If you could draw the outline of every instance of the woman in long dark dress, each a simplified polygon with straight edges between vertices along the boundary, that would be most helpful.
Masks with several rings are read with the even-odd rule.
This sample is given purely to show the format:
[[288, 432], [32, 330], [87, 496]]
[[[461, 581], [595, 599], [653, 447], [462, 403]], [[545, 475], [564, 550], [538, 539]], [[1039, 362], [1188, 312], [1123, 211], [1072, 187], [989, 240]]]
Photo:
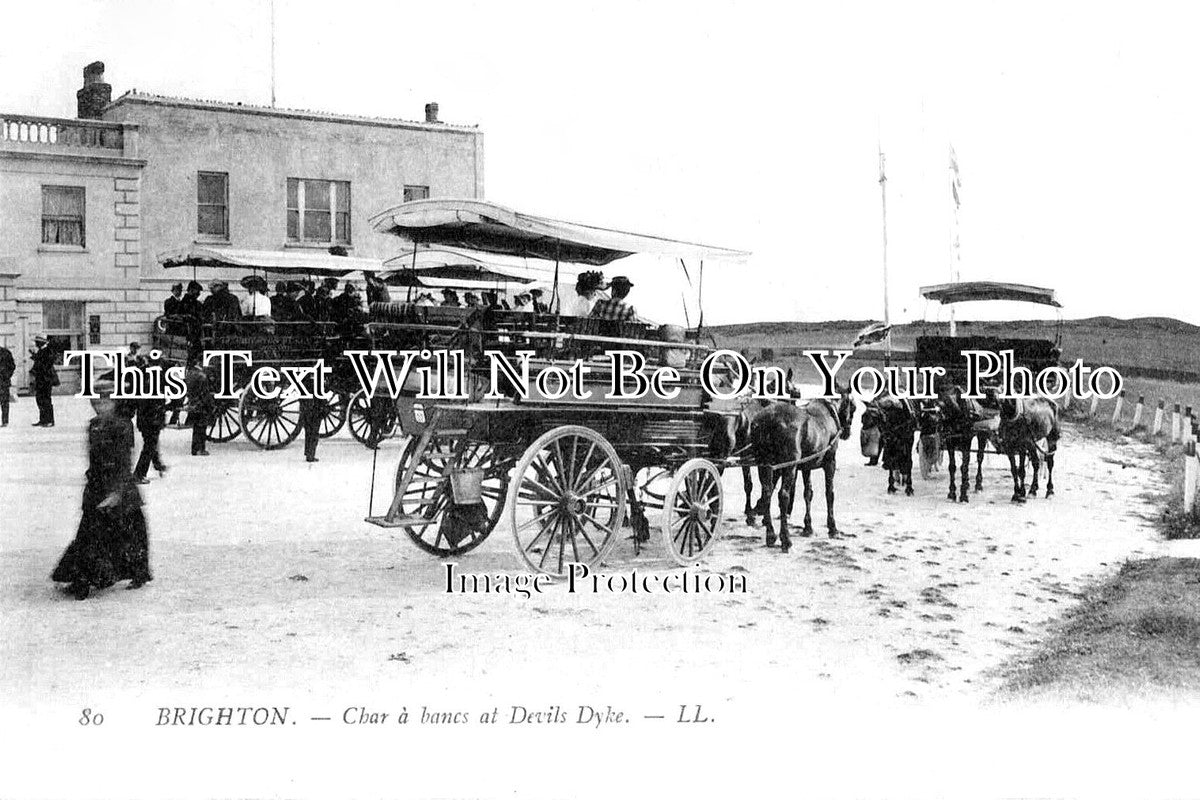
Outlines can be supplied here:
[[116, 413], [116, 403], [106, 395], [91, 401], [96, 414], [88, 425], [88, 449], [89, 463], [83, 495], [82, 516], [76, 536], [66, 550], [51, 577], [54, 582], [70, 584], [65, 589], [79, 600], [86, 599], [92, 588], [106, 588], [121, 580], [130, 580], [129, 590], [139, 588], [152, 578], [148, 556], [148, 536], [141, 497], [131, 471], [131, 452], [134, 442], [133, 426], [129, 420]]

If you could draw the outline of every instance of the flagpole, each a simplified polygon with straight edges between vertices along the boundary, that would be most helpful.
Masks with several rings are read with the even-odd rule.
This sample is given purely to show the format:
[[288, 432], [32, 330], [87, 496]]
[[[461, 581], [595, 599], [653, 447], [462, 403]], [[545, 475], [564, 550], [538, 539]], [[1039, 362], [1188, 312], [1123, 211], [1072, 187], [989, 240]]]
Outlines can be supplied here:
[[885, 338], [885, 366], [890, 366], [892, 352], [892, 339], [890, 327], [890, 319], [888, 289], [887, 252], [887, 227], [886, 214], [887, 210], [886, 195], [886, 158], [879, 144], [879, 183], [881, 188], [882, 210], [882, 255], [883, 277], [883, 321], [887, 331]]
[[[950, 262], [951, 282], [956, 283], [960, 281], [959, 258], [959, 208], [960, 200], [958, 195], [959, 175], [956, 155], [952, 144], [949, 144], [951, 200], [953, 204], [952, 229], [950, 245]], [[950, 305], [949, 332], [951, 337], [956, 336], [956, 322], [954, 306]]]
[[270, 53], [271, 91], [271, 100], [270, 104], [273, 109], [276, 105], [276, 57], [275, 53], [276, 49], [275, 36], [275, 4], [274, 0], [270, 0], [270, 42], [271, 46]]

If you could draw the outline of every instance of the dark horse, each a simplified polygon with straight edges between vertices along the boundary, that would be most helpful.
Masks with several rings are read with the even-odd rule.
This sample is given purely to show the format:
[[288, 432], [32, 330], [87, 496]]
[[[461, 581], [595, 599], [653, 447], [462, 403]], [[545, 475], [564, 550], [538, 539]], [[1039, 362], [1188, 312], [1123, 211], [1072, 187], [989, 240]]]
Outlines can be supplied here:
[[786, 402], [775, 402], [764, 408], [752, 422], [750, 433], [753, 456], [758, 465], [762, 496], [752, 513], [763, 515], [766, 531], [766, 545], [773, 545], [776, 537], [770, 514], [770, 501], [777, 481], [781, 481], [779, 500], [780, 528], [779, 539], [782, 553], [790, 550], [791, 544], [787, 520], [793, 505], [797, 470], [803, 477], [806, 509], [802, 536], [812, 536], [811, 511], [812, 492], [811, 471], [819, 466], [824, 472], [828, 535], [834, 538], [838, 533], [834, 517], [834, 480], [838, 440], [849, 439], [855, 408], [848, 390], [840, 389], [838, 400], [814, 399], [800, 406]]
[[[992, 431], [987, 411], [977, 400], [965, 398], [963, 388], [958, 386], [946, 386], [941, 388], [935, 409], [922, 409], [919, 424], [923, 431], [935, 421], [939, 424], [937, 435], [948, 454], [949, 489], [948, 499], [968, 503], [969, 465], [972, 444], [976, 442], [978, 451], [975, 492], [983, 492], [982, 467], [986, 446]], [[961, 456], [961, 487], [956, 487], [957, 456]]]
[[881, 455], [884, 469], [888, 471], [887, 493], [892, 494], [897, 492], [896, 479], [898, 475], [908, 497], [914, 494], [912, 479], [913, 459], [912, 455], [917, 425], [917, 415], [910, 400], [898, 398], [890, 394], [885, 393], [866, 405], [862, 418], [861, 437], [863, 455], [874, 460], [874, 456]]
[[1014, 484], [1013, 502], [1024, 502], [1026, 498], [1025, 479], [1025, 466], [1027, 455], [1032, 463], [1033, 476], [1028, 496], [1037, 496], [1039, 489], [1039, 472], [1041, 451], [1037, 443], [1044, 439], [1048, 443], [1044, 455], [1047, 468], [1046, 499], [1054, 495], [1053, 472], [1060, 431], [1057, 405], [1052, 401], [1039, 397], [1024, 399], [1005, 398], [999, 401], [1000, 415], [997, 439], [1000, 446], [1007, 453]]

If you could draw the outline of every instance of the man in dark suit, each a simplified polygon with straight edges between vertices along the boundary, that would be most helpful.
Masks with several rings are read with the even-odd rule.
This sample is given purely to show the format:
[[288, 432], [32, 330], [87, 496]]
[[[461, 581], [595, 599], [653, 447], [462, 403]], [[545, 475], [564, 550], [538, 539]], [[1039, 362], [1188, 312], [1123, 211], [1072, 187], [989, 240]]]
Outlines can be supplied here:
[[163, 310], [164, 316], [174, 316], [180, 313], [179, 309], [182, 298], [183, 287], [181, 283], [176, 283], [171, 288], [170, 296], [164, 301]]
[[31, 350], [32, 364], [30, 372], [39, 414], [38, 422], [34, 423], [34, 427], [53, 427], [55, 423], [52, 395], [52, 390], [58, 379], [54, 364], [54, 352], [45, 336], [39, 333], [35, 338], [35, 349]]
[[[142, 437], [142, 448], [134, 472], [135, 478], [142, 484], [150, 483], [146, 477], [151, 463], [161, 476], [167, 469], [161, 458], [159, 447], [159, 439], [166, 420], [166, 400], [156, 397], [137, 401], [137, 421], [136, 426]], [[169, 366], [162, 358], [146, 360], [145, 368], [158, 367], [164, 370]]]
[[188, 403], [188, 419], [192, 427], [191, 456], [206, 456], [210, 455], [206, 448], [207, 438], [207, 430], [210, 417], [215, 411], [213, 394], [207, 372], [198, 360], [191, 360], [185, 379]]
[[0, 345], [0, 427], [8, 426], [11, 395], [11, 380], [15, 370], [15, 361], [11, 351]]

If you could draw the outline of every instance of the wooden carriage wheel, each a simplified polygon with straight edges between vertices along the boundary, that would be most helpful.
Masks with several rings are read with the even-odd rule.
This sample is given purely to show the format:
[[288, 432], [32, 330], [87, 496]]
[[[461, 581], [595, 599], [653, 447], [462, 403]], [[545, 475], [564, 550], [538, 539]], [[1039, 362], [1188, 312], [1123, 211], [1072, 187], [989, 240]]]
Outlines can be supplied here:
[[297, 393], [284, 393], [272, 399], [261, 398], [248, 386], [243, 393], [239, 405], [239, 414], [242, 428], [248, 438], [260, 448], [270, 450], [282, 448], [291, 443], [300, 432], [300, 402]]
[[507, 500], [517, 552], [530, 569], [558, 577], [564, 577], [571, 563], [580, 563], [592, 568], [600, 564], [616, 543], [626, 511], [627, 480], [624, 466], [612, 445], [593, 429], [569, 424], [549, 430], [530, 445], [514, 469]]
[[240, 418], [238, 401], [234, 399], [214, 399], [213, 404], [213, 415], [209, 422], [207, 430], [207, 440], [222, 443], [232, 441], [241, 433], [242, 429]]
[[[487, 444], [434, 438], [429, 442], [406, 490], [401, 494], [399, 511], [406, 516], [418, 516], [433, 521], [429, 524], [404, 528], [411, 540], [424, 551], [439, 556], [458, 555], [472, 550], [484, 541], [500, 520], [513, 460], [500, 458], [494, 449]], [[444, 516], [453, 504], [450, 476], [451, 468], [478, 469], [484, 471], [481, 492], [482, 514], [472, 508], [451, 512], [458, 515], [451, 530], [443, 526]], [[395, 490], [399, 494], [404, 474], [419, 445], [419, 437], [413, 437], [405, 447], [396, 471]]]
[[320, 438], [327, 438], [333, 436], [342, 428], [346, 421], [348, 400], [346, 395], [342, 393], [334, 393], [331, 400], [318, 399], [318, 407], [321, 414], [321, 422], [319, 432]]
[[363, 390], [359, 389], [350, 398], [346, 407], [346, 421], [351, 434], [354, 439], [368, 447], [374, 448], [384, 439], [392, 437], [396, 433], [398, 420], [394, 410], [394, 404], [390, 399], [382, 401], [388, 404], [386, 412], [380, 415], [384, 417], [381, 429], [377, 429], [378, 424], [373, 420], [371, 400]]
[[683, 464], [676, 472], [667, 491], [662, 511], [661, 533], [668, 555], [677, 563], [684, 566], [697, 562], [712, 550], [720, 536], [723, 505], [723, 489], [719, 471], [709, 460], [695, 457]]

